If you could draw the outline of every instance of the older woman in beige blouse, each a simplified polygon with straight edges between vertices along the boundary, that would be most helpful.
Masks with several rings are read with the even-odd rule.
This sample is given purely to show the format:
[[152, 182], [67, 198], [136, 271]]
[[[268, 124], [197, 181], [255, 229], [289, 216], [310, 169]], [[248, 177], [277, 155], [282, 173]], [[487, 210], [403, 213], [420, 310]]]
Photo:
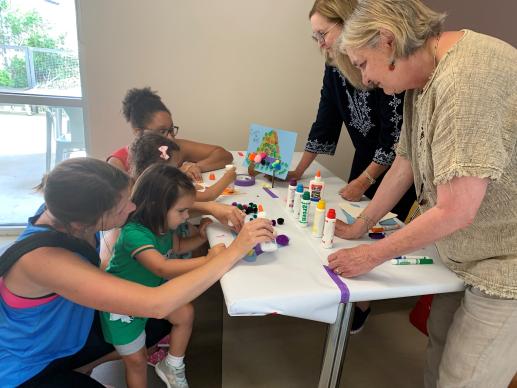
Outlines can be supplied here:
[[348, 239], [359, 238], [388, 211], [411, 185], [415, 184], [422, 215], [401, 230], [374, 244], [339, 250], [328, 257], [329, 265], [338, 274], [347, 278], [364, 274], [385, 261], [435, 242], [444, 263], [467, 284], [466, 292], [436, 295], [428, 323], [429, 339], [425, 377], [425, 387], [506, 387], [517, 369], [517, 50], [500, 40], [468, 30], [441, 32], [445, 16], [431, 10], [417, 0], [362, 0], [345, 26], [341, 39], [341, 62], [349, 61], [361, 70], [364, 85], [382, 87], [386, 93], [397, 93], [406, 90], [403, 125], [396, 159], [370, 204], [353, 225], [337, 222], [336, 236]]

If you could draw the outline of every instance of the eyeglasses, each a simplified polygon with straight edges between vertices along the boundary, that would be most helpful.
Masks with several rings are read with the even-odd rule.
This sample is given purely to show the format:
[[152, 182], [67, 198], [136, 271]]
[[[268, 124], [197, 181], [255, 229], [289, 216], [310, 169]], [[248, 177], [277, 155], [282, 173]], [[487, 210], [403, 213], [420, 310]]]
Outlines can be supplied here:
[[164, 136], [169, 136], [170, 134], [173, 138], [174, 137], [178, 134], [179, 130], [179, 127], [174, 125], [172, 125], [168, 128], [160, 129], [156, 130], [150, 129], [145, 129], [144, 131], [158, 132], [159, 133]]
[[318, 32], [320, 31], [313, 32], [312, 37], [316, 43], [322, 44], [325, 42], [325, 38], [328, 33], [338, 24], [340, 23], [336, 22], [329, 28], [324, 32]]

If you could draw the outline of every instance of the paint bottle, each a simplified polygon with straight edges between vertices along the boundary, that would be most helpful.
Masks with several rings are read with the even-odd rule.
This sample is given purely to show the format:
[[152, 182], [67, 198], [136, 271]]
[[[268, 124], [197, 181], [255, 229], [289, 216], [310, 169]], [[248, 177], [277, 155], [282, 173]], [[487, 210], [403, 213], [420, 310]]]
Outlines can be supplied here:
[[323, 248], [329, 249], [333, 247], [333, 240], [335, 229], [336, 220], [336, 216], [335, 209], [329, 209], [326, 217], [323, 230], [323, 234], [321, 242]]
[[[260, 249], [264, 252], [272, 252], [276, 251], [278, 247], [276, 241], [270, 241], [268, 242], [264, 242], [260, 243]], [[257, 218], [267, 218], [266, 212], [264, 212], [263, 208], [264, 207], [260, 204], [259, 203], [258, 208]]]
[[312, 229], [312, 236], [315, 237], [320, 238], [323, 236], [323, 232], [325, 221], [325, 212], [326, 204], [325, 200], [321, 199], [320, 199], [316, 207], [314, 214], [314, 219]]
[[313, 223], [314, 219], [315, 211], [317, 207], [319, 200], [315, 200], [314, 198], [311, 198], [311, 201], [309, 209], [308, 222], [310, 226]]
[[298, 183], [294, 197], [293, 208], [294, 218], [298, 219], [300, 211], [301, 204], [301, 200], [303, 193], [303, 185], [302, 183]]
[[309, 209], [311, 201], [310, 198], [310, 193], [306, 190], [303, 194], [301, 201], [301, 204], [299, 216], [299, 222], [302, 227], [306, 227], [308, 224]]
[[[229, 193], [234, 193], [235, 189], [234, 182], [232, 182], [226, 187], [226, 191]], [[235, 170], [235, 166], [232, 164], [228, 164], [225, 166], [225, 170], [228, 171]]]
[[316, 201], [318, 201], [323, 198], [322, 197], [325, 184], [322, 179], [321, 176], [320, 170], [317, 170], [316, 174], [313, 180], [310, 181], [309, 185], [310, 197]]
[[291, 179], [289, 183], [287, 195], [286, 208], [287, 212], [292, 212], [293, 210], [294, 202], [294, 198], [297, 187], [297, 182], [295, 179]]

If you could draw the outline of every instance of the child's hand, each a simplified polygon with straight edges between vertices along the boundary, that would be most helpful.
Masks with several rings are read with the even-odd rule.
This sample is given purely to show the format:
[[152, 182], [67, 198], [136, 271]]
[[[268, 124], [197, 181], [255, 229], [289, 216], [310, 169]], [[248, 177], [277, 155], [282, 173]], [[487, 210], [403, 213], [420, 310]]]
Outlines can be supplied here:
[[211, 259], [223, 251], [227, 249], [224, 243], [220, 243], [209, 249], [207, 256], [207, 257]]
[[227, 186], [236, 180], [236, 176], [237, 176], [236, 172], [236, 168], [234, 165], [234, 167], [226, 171], [224, 175], [222, 176], [221, 181], [225, 182], [226, 187]]
[[181, 171], [185, 173], [192, 180], [195, 182], [201, 182], [202, 180], [201, 169], [194, 163], [188, 162], [184, 162], [181, 167]]
[[204, 239], [206, 240], [207, 239], [206, 232], [206, 227], [213, 222], [210, 218], [205, 218], [205, 217], [200, 220], [199, 228], [198, 226], [200, 236]]
[[229, 225], [232, 229], [239, 232], [244, 224], [245, 213], [241, 210], [235, 206], [213, 202], [212, 204], [211, 213], [221, 224], [225, 225]]
[[238, 251], [243, 255], [251, 250], [256, 244], [275, 240], [274, 231], [270, 220], [260, 218], [245, 224], [231, 245], [237, 247]]

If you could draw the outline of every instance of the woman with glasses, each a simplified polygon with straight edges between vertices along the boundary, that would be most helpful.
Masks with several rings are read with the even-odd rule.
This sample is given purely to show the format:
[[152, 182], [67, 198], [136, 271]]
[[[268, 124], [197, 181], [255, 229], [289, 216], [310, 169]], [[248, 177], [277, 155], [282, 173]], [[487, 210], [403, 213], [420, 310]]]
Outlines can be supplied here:
[[[140, 89], [134, 88], [128, 91], [123, 101], [123, 114], [125, 118], [131, 125], [134, 135], [138, 136], [147, 131], [156, 132], [165, 135], [178, 144], [180, 148], [179, 155], [180, 169], [196, 181], [201, 180], [201, 173], [222, 168], [231, 163], [233, 158], [230, 152], [219, 146], [202, 143], [176, 137], [179, 131], [179, 127], [174, 125], [171, 113], [157, 94], [148, 87]], [[113, 153], [107, 158], [109, 163], [128, 172], [128, 149], [126, 145]]]
[[[355, 151], [348, 183], [339, 193], [344, 199], [351, 201], [359, 201], [364, 194], [371, 199], [395, 157], [395, 146], [399, 138], [402, 115], [403, 94], [386, 95], [381, 89], [361, 90], [362, 85], [359, 73], [356, 69], [346, 77], [338, 69], [334, 61], [334, 45], [342, 31], [344, 22], [352, 12], [356, 1], [326, 0], [316, 0], [309, 14], [314, 39], [325, 56], [326, 62], [317, 117], [311, 128], [302, 158], [295, 170], [289, 172], [287, 179], [294, 178], [299, 180], [318, 154], [327, 154], [334, 155], [344, 123], [354, 146]], [[415, 200], [414, 190], [410, 189], [396, 205], [393, 210], [402, 221], [406, 218]], [[368, 301], [356, 305], [351, 334], [360, 331], [370, 311]], [[337, 229], [336, 236], [341, 237]]]
[[423, 214], [407, 226], [377, 243], [339, 250], [329, 256], [329, 266], [338, 274], [348, 277], [360, 275], [391, 259], [434, 243], [444, 264], [467, 284], [465, 292], [434, 295], [427, 326], [429, 337], [425, 375], [425, 387], [507, 387], [517, 368], [517, 164], [517, 49], [501, 40], [469, 30], [442, 31], [445, 15], [431, 10], [419, 0], [360, 0], [346, 24], [339, 49], [343, 58], [361, 70], [363, 82], [379, 85], [388, 93], [406, 90], [404, 105], [404, 123], [394, 163], [372, 201], [363, 212], [362, 222], [342, 226], [342, 232], [348, 239], [360, 237], [370, 225], [378, 221], [408, 187], [415, 185]]
[[[314, 39], [324, 54], [326, 61], [320, 100], [317, 116], [311, 128], [302, 158], [295, 170], [289, 173], [288, 178], [300, 178], [318, 154], [335, 154], [343, 124], [346, 126], [355, 149], [353, 160], [348, 183], [339, 193], [343, 198], [352, 201], [359, 201], [363, 195], [372, 198], [384, 174], [395, 158], [394, 146], [398, 141], [402, 119], [403, 94], [387, 95], [380, 89], [363, 90], [359, 74], [355, 69], [347, 78], [338, 69], [334, 60], [334, 45], [342, 31], [344, 22], [351, 13], [356, 1], [316, 0], [309, 14]], [[400, 219], [405, 219], [415, 199], [414, 191], [410, 190], [404, 198], [395, 206], [393, 211], [398, 214]]]

